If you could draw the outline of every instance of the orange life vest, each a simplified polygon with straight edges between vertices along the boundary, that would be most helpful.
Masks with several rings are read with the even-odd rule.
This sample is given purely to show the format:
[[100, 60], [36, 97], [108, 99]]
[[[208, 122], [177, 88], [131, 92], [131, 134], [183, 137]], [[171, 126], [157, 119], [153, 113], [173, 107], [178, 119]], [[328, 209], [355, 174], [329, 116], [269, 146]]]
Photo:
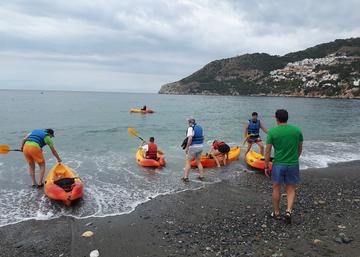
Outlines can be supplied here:
[[149, 143], [148, 146], [148, 150], [146, 154], [146, 158], [149, 159], [157, 159], [157, 145], [154, 143]]

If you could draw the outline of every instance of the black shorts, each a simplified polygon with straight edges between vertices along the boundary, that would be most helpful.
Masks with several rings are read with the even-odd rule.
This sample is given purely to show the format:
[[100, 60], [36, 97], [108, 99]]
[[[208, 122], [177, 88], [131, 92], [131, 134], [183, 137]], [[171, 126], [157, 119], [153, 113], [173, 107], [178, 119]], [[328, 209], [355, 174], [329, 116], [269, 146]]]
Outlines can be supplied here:
[[219, 152], [224, 154], [229, 153], [230, 149], [229, 145], [225, 144], [221, 144], [218, 148], [218, 150]]

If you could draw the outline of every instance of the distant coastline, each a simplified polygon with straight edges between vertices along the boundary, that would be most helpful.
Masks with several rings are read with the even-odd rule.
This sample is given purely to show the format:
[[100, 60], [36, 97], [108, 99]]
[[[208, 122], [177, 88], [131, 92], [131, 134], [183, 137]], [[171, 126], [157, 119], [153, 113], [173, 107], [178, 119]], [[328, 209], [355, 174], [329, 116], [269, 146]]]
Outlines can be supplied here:
[[163, 85], [159, 91], [159, 94], [205, 95], [281, 96], [288, 97], [322, 98], [349, 99], [360, 99], [360, 38], [353, 38], [349, 39], [340, 39], [327, 43], [315, 46], [302, 51], [287, 54], [283, 56], [270, 55], [265, 53], [248, 54], [220, 60], [213, 61], [189, 76], [178, 81]]

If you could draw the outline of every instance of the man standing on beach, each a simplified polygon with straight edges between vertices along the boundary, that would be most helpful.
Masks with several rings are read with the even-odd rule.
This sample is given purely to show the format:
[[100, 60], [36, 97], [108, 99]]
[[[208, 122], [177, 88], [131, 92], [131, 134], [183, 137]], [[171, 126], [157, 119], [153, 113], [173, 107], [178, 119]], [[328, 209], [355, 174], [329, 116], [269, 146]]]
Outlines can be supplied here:
[[302, 152], [303, 138], [301, 130], [295, 126], [287, 124], [288, 118], [288, 111], [281, 109], [276, 111], [275, 116], [278, 126], [269, 130], [266, 142], [265, 163], [265, 175], [269, 177], [268, 163], [269, 165], [271, 150], [274, 146], [274, 156], [271, 176], [273, 184], [273, 189], [272, 198], [274, 211], [270, 215], [275, 218], [280, 218], [280, 208], [281, 184], [286, 184], [287, 202], [287, 207], [285, 215], [286, 222], [290, 224], [296, 192], [296, 186], [299, 182], [299, 158]]
[[260, 129], [261, 129], [266, 133], [268, 131], [263, 124], [258, 118], [258, 113], [253, 111], [252, 115], [252, 119], [248, 120], [246, 124], [244, 134], [244, 138], [246, 138], [248, 145], [245, 155], [249, 152], [251, 148], [254, 143], [258, 145], [259, 146], [261, 155], [264, 155], [264, 146], [261, 139], [260, 134]]
[[203, 149], [203, 144], [204, 140], [203, 131], [202, 127], [196, 123], [194, 118], [192, 117], [191, 117], [187, 119], [188, 123], [187, 138], [187, 144], [185, 148], [186, 158], [186, 164], [184, 170], [184, 176], [181, 181], [188, 182], [189, 182], [189, 175], [191, 167], [191, 163], [194, 158], [195, 160], [200, 173], [198, 177], [199, 181], [204, 179], [204, 174], [203, 167], [200, 160]]
[[[32, 181], [32, 187], [43, 187], [43, 179], [45, 172], [45, 157], [44, 159], [42, 148], [47, 144], [50, 148], [52, 153], [59, 163], [62, 161], [54, 147], [52, 139], [50, 139], [54, 137], [54, 129], [47, 129], [43, 130], [37, 129], [39, 130], [34, 130], [30, 133], [22, 140], [21, 144], [21, 148], [25, 157], [25, 158], [29, 165], [29, 173], [31, 177]], [[36, 185], [35, 176], [35, 163], [39, 164], [40, 172], [38, 182]]]

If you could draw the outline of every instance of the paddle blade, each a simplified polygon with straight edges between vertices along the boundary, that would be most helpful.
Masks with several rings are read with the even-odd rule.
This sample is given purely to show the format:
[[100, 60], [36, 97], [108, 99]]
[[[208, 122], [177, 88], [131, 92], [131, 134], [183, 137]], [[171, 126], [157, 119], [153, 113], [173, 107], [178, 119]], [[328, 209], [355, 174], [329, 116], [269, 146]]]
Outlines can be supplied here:
[[6, 153], [10, 152], [11, 149], [10, 148], [8, 145], [0, 145], [0, 154], [8, 154]]
[[133, 136], [138, 138], [137, 132], [132, 128], [129, 127], [128, 129], [128, 133]]

